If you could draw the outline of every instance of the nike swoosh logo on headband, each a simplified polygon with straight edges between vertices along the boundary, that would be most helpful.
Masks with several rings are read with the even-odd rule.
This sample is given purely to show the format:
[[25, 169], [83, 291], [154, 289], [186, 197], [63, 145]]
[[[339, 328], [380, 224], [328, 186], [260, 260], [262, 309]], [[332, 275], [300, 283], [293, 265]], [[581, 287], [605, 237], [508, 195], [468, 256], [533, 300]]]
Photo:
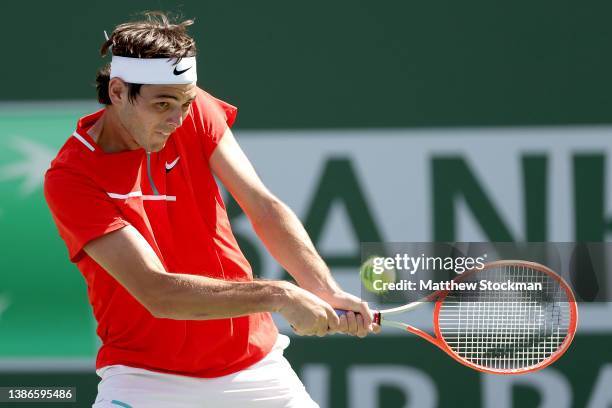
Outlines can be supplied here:
[[170, 163], [166, 162], [165, 165], [166, 171], [167, 173], [174, 168], [178, 161], [179, 161], [180, 157], [179, 155], [175, 160]]
[[192, 68], [193, 67], [188, 67], [187, 69], [181, 70], [177, 70], [177, 67], [175, 67], [173, 71], [174, 75], [178, 75], [177, 76], [182, 74]]

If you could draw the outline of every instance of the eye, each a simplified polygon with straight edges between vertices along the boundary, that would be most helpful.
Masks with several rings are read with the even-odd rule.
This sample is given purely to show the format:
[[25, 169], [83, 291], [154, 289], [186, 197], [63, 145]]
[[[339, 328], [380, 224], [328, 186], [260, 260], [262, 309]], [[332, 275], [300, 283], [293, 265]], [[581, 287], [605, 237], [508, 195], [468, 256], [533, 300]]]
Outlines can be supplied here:
[[190, 109], [189, 108], [191, 104], [191, 102], [186, 102], [188, 103], [183, 104], [183, 106], [182, 106], [184, 110]]
[[155, 104], [160, 110], [164, 110], [168, 108], [169, 107], [169, 103], [167, 102], [159, 102]]

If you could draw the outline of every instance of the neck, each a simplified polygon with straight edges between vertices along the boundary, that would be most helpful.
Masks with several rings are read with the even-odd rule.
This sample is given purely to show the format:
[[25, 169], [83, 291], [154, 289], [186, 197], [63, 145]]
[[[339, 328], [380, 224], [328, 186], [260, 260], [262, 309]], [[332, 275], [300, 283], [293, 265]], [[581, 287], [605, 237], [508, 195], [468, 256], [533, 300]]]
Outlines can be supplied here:
[[128, 131], [122, 124], [115, 110], [112, 106], [107, 106], [104, 113], [100, 118], [90, 129], [88, 133], [102, 150], [106, 153], [115, 153], [127, 150], [135, 150], [141, 148], [130, 135]]

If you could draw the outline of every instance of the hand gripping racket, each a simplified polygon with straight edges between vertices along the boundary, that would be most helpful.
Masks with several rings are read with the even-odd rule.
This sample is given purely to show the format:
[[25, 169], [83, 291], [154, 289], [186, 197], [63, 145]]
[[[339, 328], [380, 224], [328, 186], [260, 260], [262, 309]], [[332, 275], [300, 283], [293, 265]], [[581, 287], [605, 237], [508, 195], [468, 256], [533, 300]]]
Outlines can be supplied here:
[[[482, 269], [472, 270], [456, 277], [453, 281], [476, 284], [475, 289], [465, 290], [447, 290], [435, 292], [423, 300], [398, 307], [374, 312], [374, 322], [384, 327], [394, 327], [415, 334], [437, 346], [459, 362], [478, 371], [500, 374], [516, 374], [536, 371], [549, 365], [560, 357], [568, 348], [573, 339], [577, 327], [578, 314], [574, 295], [566, 282], [549, 268], [534, 262], [508, 260], [489, 263]], [[410, 325], [389, 318], [410, 311], [435, 300], [433, 319], [434, 336]], [[506, 284], [507, 290], [488, 290], [480, 285], [481, 281]], [[541, 289], [529, 290], [529, 284], [540, 284]], [[346, 311], [337, 311], [340, 315]]]

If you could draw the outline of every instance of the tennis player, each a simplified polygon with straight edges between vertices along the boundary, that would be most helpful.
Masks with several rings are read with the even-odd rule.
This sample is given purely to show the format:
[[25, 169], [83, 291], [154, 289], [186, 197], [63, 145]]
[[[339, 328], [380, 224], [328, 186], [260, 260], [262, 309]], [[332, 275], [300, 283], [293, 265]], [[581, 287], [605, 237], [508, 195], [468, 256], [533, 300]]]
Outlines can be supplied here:
[[[106, 107], [79, 120], [75, 131], [53, 161], [45, 177], [45, 198], [72, 260], [84, 275], [102, 343], [95, 366], [101, 379], [94, 407], [172, 408], [191, 407], [317, 407], [282, 354], [290, 340], [278, 332], [269, 313], [278, 311], [299, 335], [324, 335], [341, 332], [362, 337], [380, 328], [373, 324], [368, 305], [338, 287], [295, 214], [263, 185], [230, 131], [238, 109], [197, 88], [196, 45], [185, 29], [193, 22], [172, 23], [163, 13], [147, 13], [143, 20], [119, 25], [102, 45], [101, 54], [112, 53], [112, 62], [97, 73], [98, 100]], [[256, 280], [232, 233], [226, 210], [214, 175], [223, 183], [245, 212], [266, 248], [297, 282]], [[355, 311], [338, 318], [333, 308]]]

